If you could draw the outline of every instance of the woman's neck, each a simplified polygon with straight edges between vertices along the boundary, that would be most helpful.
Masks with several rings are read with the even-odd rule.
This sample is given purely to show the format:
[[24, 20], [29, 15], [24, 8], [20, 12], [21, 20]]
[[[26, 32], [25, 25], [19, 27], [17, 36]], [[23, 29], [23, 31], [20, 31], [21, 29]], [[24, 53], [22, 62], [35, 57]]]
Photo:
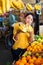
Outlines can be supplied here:
[[31, 25], [27, 23], [26, 25], [29, 26]]

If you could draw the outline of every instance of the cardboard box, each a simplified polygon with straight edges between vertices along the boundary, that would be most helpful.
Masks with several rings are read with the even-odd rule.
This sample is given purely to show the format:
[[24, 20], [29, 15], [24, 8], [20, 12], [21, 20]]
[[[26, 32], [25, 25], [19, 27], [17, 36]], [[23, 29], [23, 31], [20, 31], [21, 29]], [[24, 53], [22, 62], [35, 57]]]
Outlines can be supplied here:
[[33, 4], [37, 2], [34, 0], [23, 0], [24, 3], [32, 3]]
[[39, 33], [40, 35], [43, 34], [43, 25], [40, 25], [39, 28]]

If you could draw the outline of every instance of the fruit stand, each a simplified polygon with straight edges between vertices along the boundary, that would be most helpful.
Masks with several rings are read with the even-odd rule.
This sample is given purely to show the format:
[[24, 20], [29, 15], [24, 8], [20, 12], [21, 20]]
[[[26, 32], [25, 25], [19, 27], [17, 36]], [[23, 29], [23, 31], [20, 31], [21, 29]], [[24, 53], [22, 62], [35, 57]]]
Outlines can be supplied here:
[[[4, 15], [5, 17], [7, 12], [8, 13], [9, 11], [9, 13], [13, 10], [22, 12], [26, 12], [25, 13], [29, 11], [33, 12], [35, 14], [37, 21], [35, 23], [35, 27], [34, 31], [35, 29], [35, 34], [39, 34], [39, 15], [41, 11], [41, 5], [38, 3], [40, 3], [39, 0], [36, 0], [36, 2], [34, 2], [34, 5], [31, 4], [26, 1], [28, 3], [25, 3], [25, 2], [21, 0], [16, 0], [18, 1], [14, 0], [16, 1], [11, 0], [7, 0], [5, 1], [1, 0], [0, 3], [1, 3], [0, 6], [0, 17]], [[37, 15], [36, 11], [39, 12]], [[18, 5], [18, 3], [19, 3], [19, 4]], [[36, 4], [35, 5], [35, 3], [36, 3]], [[37, 27], [36, 28], [36, 26], [37, 26]]]
[[43, 36], [37, 36], [39, 35], [35, 36], [35, 41], [31, 43], [32, 44], [28, 46], [27, 50], [18, 61], [15, 62], [15, 60], [12, 65], [43, 65]]
[[[36, 4], [33, 5], [29, 3], [26, 3], [26, 4], [22, 0], [17, 0], [17, 1], [16, 0], [14, 1], [14, 0], [6, 0], [6, 1], [5, 0], [4, 1], [3, 0], [2, 1], [0, 0], [1, 4], [0, 4], [0, 18], [4, 18], [5, 15], [5, 19], [3, 25], [10, 26], [9, 24], [8, 21], [6, 21], [7, 20], [7, 18], [9, 16], [9, 12], [11, 14], [12, 11], [15, 11], [20, 13], [21, 12], [27, 13], [29, 11], [30, 12], [30, 11], [35, 14], [36, 17], [36, 21], [35, 21], [35, 28], [34, 29], [35, 30], [35, 33], [36, 35], [34, 36], [34, 41], [30, 43], [30, 45], [27, 48], [26, 52], [18, 59], [18, 61], [15, 61], [15, 59], [12, 64], [12, 65], [43, 65], [43, 36], [39, 36], [39, 15], [41, 15], [41, 6], [39, 0], [36, 0]], [[7, 38], [9, 39], [10, 38], [9, 35], [5, 40], [7, 40], [7, 43], [10, 42], [10, 41], [7, 40]], [[9, 32], [9, 30], [7, 30], [8, 34], [12, 32]], [[3, 30], [5, 29], [6, 30], [6, 28], [3, 29], [0, 27]], [[12, 44], [12, 40], [11, 40], [11, 44]], [[8, 16], [6, 15], [8, 13]], [[8, 25], [6, 25], [7, 23]], [[10, 48], [10, 46], [8, 46]], [[20, 3], [18, 4], [18, 3]], [[6, 4], [6, 5], [5, 5]], [[37, 13], [38, 12], [38, 13]], [[16, 13], [17, 14], [17, 13]], [[4, 26], [5, 27], [5, 26]], [[5, 31], [6, 32], [6, 31]], [[12, 39], [12, 38], [11, 39]], [[6, 45], [7, 46], [7, 45]]]

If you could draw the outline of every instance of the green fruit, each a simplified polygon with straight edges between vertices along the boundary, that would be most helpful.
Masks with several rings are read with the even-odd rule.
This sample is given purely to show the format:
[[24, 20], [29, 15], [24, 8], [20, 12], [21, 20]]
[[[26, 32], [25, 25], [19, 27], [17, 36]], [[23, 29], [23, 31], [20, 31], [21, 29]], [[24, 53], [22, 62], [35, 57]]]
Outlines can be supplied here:
[[28, 55], [31, 55], [33, 53], [29, 52], [28, 51]]
[[23, 56], [27, 56], [27, 51], [22, 55]]
[[35, 37], [35, 40], [38, 40], [40, 38], [37, 34]]
[[39, 37], [38, 42], [41, 42], [41, 38], [40, 39]]

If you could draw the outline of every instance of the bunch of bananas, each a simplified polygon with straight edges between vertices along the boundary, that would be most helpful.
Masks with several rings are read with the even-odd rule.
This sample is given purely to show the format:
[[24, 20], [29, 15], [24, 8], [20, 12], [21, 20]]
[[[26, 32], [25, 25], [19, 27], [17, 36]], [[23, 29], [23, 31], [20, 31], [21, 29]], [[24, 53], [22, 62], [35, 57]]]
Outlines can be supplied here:
[[41, 10], [41, 5], [37, 4], [35, 4], [34, 8], [37, 10]]
[[1, 15], [9, 11], [10, 9], [10, 0], [0, 0], [0, 15]]
[[[9, 11], [11, 6], [13, 8], [16, 10], [23, 10], [25, 7], [25, 6], [22, 0], [0, 0], [0, 15], [1, 15]], [[35, 6], [33, 8], [31, 4], [27, 3], [26, 6], [26, 9], [29, 11], [31, 11], [35, 9], [36, 10], [40, 10], [41, 8], [42, 7], [38, 4], [35, 4]]]
[[11, 8], [15, 8], [13, 9], [17, 10], [17, 7], [14, 6], [14, 2], [11, 0], [10, 0], [10, 4]]
[[29, 11], [32, 11], [34, 9], [31, 4], [27, 3], [26, 5], [26, 9]]
[[20, 10], [24, 8], [24, 2], [23, 4], [22, 0], [16, 0], [18, 1], [14, 0], [16, 1], [13, 0], [10, 4], [12, 5], [10, 6], [17, 10]]
[[0, 15], [4, 14], [2, 12], [2, 8], [0, 6]]

